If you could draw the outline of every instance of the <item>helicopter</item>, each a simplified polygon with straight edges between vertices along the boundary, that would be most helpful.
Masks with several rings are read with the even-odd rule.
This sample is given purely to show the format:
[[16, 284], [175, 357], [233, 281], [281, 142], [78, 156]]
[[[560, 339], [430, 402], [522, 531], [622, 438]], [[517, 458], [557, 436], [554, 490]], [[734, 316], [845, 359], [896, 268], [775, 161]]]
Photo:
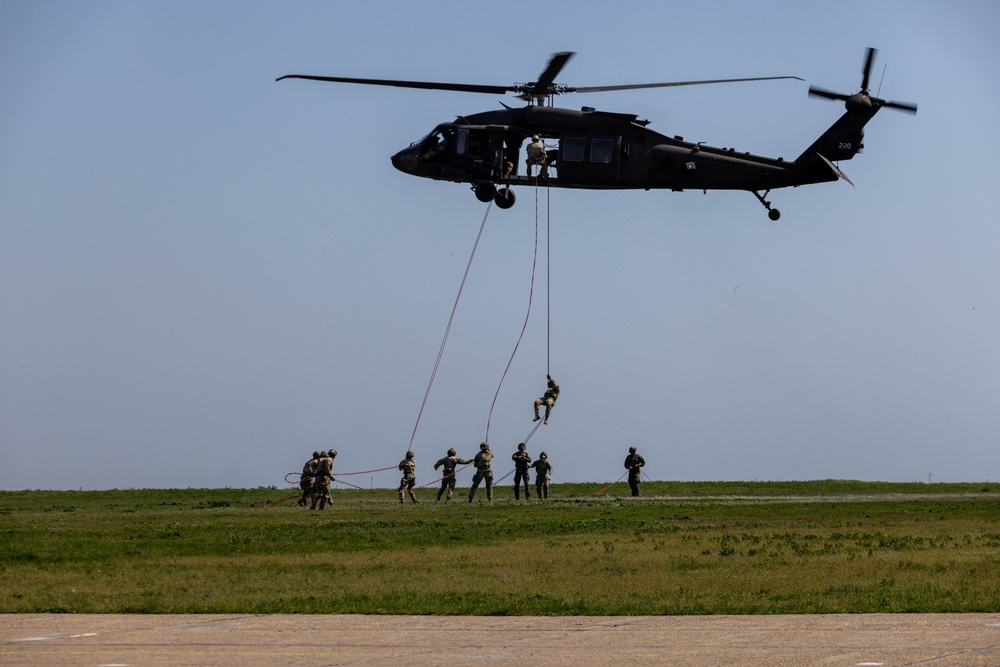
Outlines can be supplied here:
[[[863, 148], [864, 127], [882, 107], [916, 114], [917, 104], [887, 101], [870, 94], [869, 81], [877, 49], [867, 48], [860, 91], [846, 95], [810, 85], [809, 95], [845, 102], [846, 112], [798, 157], [791, 161], [685, 141], [682, 136], [668, 136], [649, 129], [650, 122], [632, 114], [601, 111], [585, 106], [578, 110], [555, 107], [554, 97], [564, 94], [786, 79], [804, 80], [795, 76], [780, 76], [578, 87], [555, 83], [555, 79], [575, 53], [566, 51], [553, 54], [537, 81], [503, 86], [290, 74], [275, 80], [294, 79], [503, 95], [514, 92], [527, 105], [514, 108], [500, 101], [501, 109], [456, 117], [455, 121], [439, 124], [425, 136], [390, 157], [395, 168], [409, 175], [470, 185], [478, 200], [508, 210], [517, 200], [511, 186], [543, 183], [548, 187], [598, 189], [742, 190], [754, 194], [774, 222], [782, 215], [767, 199], [772, 189], [843, 180], [854, 185], [836, 163], [854, 158]], [[538, 176], [533, 177], [531, 161], [525, 161], [527, 173], [519, 173], [522, 146], [528, 138], [554, 147], [546, 150]]]

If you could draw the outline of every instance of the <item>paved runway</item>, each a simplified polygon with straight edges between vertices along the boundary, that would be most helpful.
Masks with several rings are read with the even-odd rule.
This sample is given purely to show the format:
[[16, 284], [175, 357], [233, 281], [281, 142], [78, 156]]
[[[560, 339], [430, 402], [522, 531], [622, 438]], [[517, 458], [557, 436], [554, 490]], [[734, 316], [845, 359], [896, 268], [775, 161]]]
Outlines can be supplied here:
[[992, 614], [597, 617], [464, 617], [329, 615], [93, 615], [55, 614], [0, 615], [0, 665], [20, 666], [61, 665], [104, 667], [175, 665], [302, 666], [355, 665], [472, 665], [683, 665], [687, 667], [917, 666], [1000, 666], [1000, 613]]

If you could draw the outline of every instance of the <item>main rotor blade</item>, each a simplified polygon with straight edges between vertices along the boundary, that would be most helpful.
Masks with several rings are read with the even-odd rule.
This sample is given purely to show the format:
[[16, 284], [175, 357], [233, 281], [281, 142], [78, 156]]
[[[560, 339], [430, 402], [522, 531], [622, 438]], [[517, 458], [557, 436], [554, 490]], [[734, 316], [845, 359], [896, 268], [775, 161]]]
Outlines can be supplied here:
[[850, 96], [838, 93], [822, 88], [814, 86], [810, 86], [809, 91], [809, 95], [835, 100], [846, 101]]
[[774, 77], [761, 77], [705, 80], [672, 82], [602, 86], [580, 87], [567, 87], [565, 92], [577, 92], [581, 93], [613, 91], [667, 87], [671, 87], [708, 84], [751, 81], [759, 81], [783, 79], [794, 79], [802, 81], [805, 79], [795, 76], [776, 76]]
[[555, 78], [567, 63], [575, 54], [574, 52], [559, 52], [552, 56], [546, 68], [539, 77], [538, 81], [534, 85], [534, 87], [541, 90], [545, 90], [554, 82]]
[[913, 103], [888, 101], [883, 104], [884, 107], [896, 109], [905, 112], [910, 113], [915, 115], [917, 112], [917, 104]]
[[867, 93], [869, 89], [869, 82], [871, 70], [878, 50], [870, 46], [867, 50], [866, 62], [863, 71], [863, 77], [861, 89]]
[[276, 81], [292, 78], [332, 82], [337, 82], [422, 89], [495, 94], [502, 95], [513, 90], [513, 87], [433, 82], [376, 79], [318, 76], [291, 74], [280, 77]]

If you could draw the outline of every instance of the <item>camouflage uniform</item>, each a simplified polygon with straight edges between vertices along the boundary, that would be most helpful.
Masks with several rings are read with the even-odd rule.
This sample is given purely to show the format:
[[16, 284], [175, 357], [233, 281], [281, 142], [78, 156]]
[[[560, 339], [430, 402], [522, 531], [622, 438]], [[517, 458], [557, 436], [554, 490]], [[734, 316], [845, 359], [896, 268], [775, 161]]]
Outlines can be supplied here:
[[405, 458], [400, 462], [398, 467], [403, 473], [398, 490], [399, 502], [403, 504], [403, 490], [406, 489], [409, 496], [414, 503], [418, 502], [413, 492], [413, 488], [416, 482], [415, 471], [416, 466], [413, 451], [408, 451]]
[[456, 486], [456, 476], [455, 472], [459, 464], [470, 464], [472, 461], [457, 457], [456, 452], [453, 448], [448, 450], [448, 455], [435, 463], [434, 468], [436, 470], [443, 466], [443, 476], [441, 482], [441, 487], [438, 492], [436, 502], [440, 501], [442, 495], [447, 491], [446, 502], [451, 500]]
[[535, 135], [532, 143], [527, 146], [526, 151], [527, 158], [526, 162], [527, 166], [527, 176], [531, 176], [532, 166], [539, 165], [541, 168], [539, 175], [543, 176], [547, 175], [547, 165], [546, 160], [547, 154], [546, 149], [539, 136]]
[[493, 457], [492, 451], [490, 451], [488, 443], [484, 442], [480, 444], [480, 451], [476, 455], [473, 462], [477, 469], [473, 481], [468, 497], [471, 504], [479, 484], [485, 480], [488, 501], [492, 502], [493, 496], [493, 475], [491, 467], [491, 461]]
[[631, 489], [631, 495], [635, 497], [640, 496], [640, 490], [639, 486], [641, 475], [640, 469], [646, 464], [642, 456], [636, 453], [636, 447], [629, 447], [629, 453], [624, 462], [624, 467], [629, 470], [628, 482]]
[[540, 420], [539, 413], [539, 409], [541, 405], [545, 405], [545, 413], [544, 424], [548, 424], [548, 419], [552, 408], [558, 397], [560, 392], [560, 388], [552, 379], [550, 375], [547, 378], [547, 389], [543, 395], [534, 402], [534, 421]]
[[306, 506], [307, 500], [310, 496], [312, 491], [313, 481], [320, 456], [320, 452], [314, 452], [312, 458], [304, 466], [300, 478], [300, 488], [302, 491], [302, 495], [298, 502], [298, 506]]
[[520, 443], [517, 450], [511, 457], [515, 464], [514, 487], [515, 499], [519, 499], [520, 495], [520, 484], [523, 479], [523, 481], [526, 499], [530, 499], [529, 482], [529, 477], [528, 470], [531, 463], [531, 456], [526, 452], [525, 443]]
[[327, 502], [333, 503], [329, 491], [330, 484], [333, 480], [332, 475], [332, 468], [337, 452], [331, 449], [325, 455], [319, 458], [315, 474], [312, 496], [311, 510], [315, 510], [318, 500], [320, 504], [319, 510], [323, 510]]
[[539, 499], [547, 499], [549, 488], [549, 478], [553, 469], [547, 458], [547, 453], [541, 452], [539, 459], [529, 466], [536, 470], [536, 494]]

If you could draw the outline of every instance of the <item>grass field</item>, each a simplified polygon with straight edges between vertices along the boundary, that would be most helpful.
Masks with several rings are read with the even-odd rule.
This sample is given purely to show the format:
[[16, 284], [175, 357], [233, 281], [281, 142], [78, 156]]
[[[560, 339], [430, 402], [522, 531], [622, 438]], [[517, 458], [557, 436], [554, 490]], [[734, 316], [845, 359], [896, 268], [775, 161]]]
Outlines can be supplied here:
[[0, 612], [293, 613], [628, 615], [1000, 611], [1000, 484], [893, 484], [828, 480], [811, 482], [646, 483], [644, 498], [628, 499], [624, 483], [596, 496], [597, 484], [554, 485], [549, 501], [513, 501], [511, 487], [498, 487], [496, 502], [435, 504], [432, 489], [417, 491], [422, 503], [399, 505], [394, 494], [335, 490], [333, 510], [309, 512], [291, 502], [275, 505], [291, 488], [0, 492]]

